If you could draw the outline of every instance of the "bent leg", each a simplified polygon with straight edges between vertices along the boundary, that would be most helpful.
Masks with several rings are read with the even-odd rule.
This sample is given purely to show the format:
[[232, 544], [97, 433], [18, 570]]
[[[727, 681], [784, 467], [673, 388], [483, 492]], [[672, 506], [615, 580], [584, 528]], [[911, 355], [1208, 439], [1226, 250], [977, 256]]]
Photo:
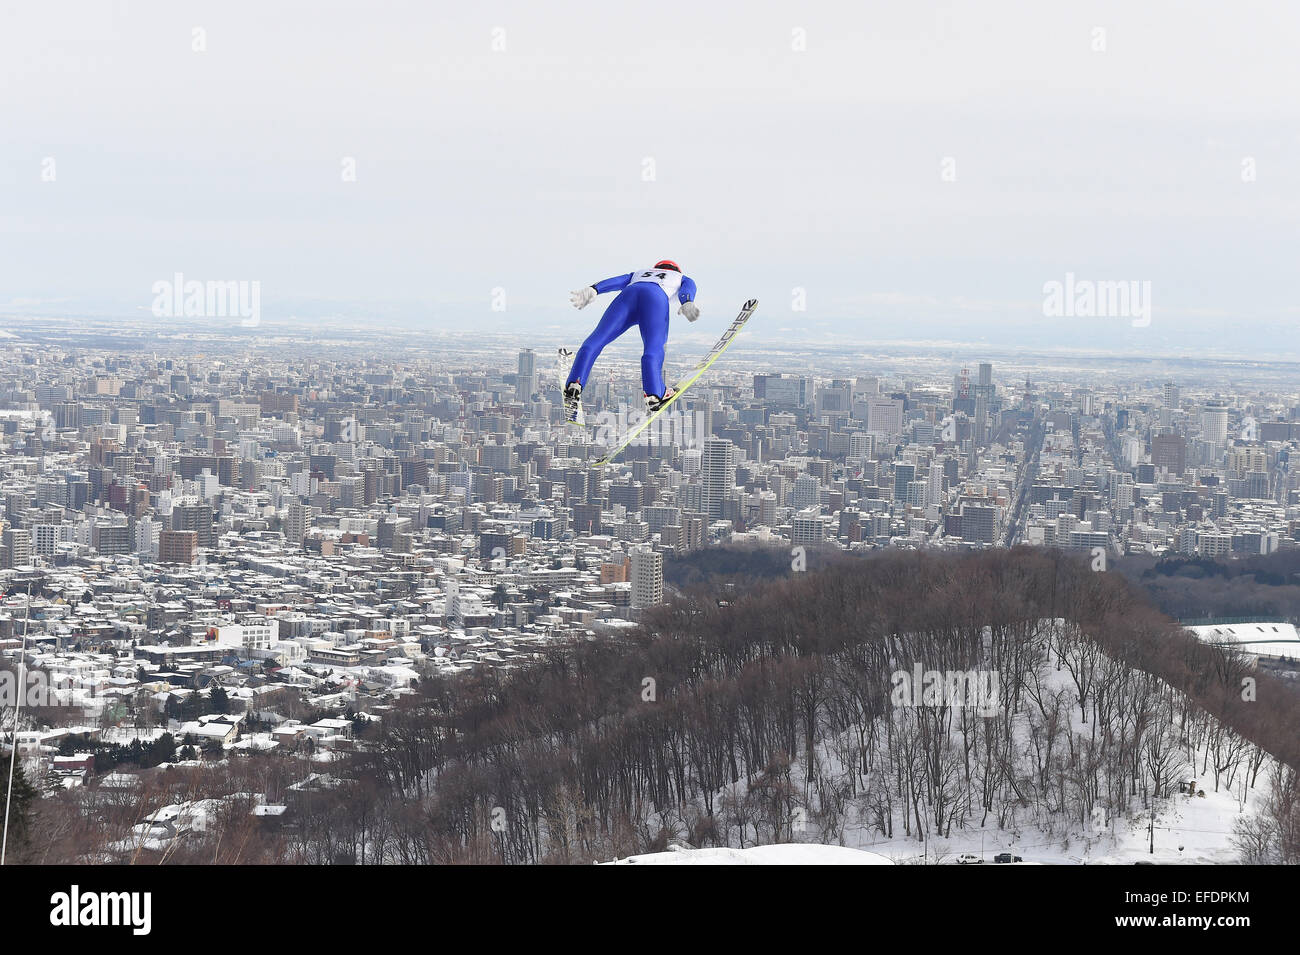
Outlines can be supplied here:
[[643, 388], [645, 394], [663, 398], [666, 388], [663, 378], [665, 350], [669, 327], [669, 307], [666, 297], [662, 296], [644, 301], [638, 312], [638, 321], [643, 341], [643, 355], [641, 360]]
[[585, 388], [592, 366], [604, 347], [622, 335], [631, 325], [633, 320], [631, 299], [621, 292], [608, 307], [595, 329], [584, 341], [577, 353], [566, 383], [577, 382]]

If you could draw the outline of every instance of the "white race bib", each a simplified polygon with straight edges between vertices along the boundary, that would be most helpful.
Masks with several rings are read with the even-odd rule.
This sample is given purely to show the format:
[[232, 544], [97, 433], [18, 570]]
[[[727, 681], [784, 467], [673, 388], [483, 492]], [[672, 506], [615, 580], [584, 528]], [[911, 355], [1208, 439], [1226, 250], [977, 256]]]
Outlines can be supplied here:
[[659, 285], [670, 299], [677, 295], [681, 285], [682, 274], [674, 270], [662, 269], [650, 269], [634, 272], [630, 284], [645, 282], [651, 282]]

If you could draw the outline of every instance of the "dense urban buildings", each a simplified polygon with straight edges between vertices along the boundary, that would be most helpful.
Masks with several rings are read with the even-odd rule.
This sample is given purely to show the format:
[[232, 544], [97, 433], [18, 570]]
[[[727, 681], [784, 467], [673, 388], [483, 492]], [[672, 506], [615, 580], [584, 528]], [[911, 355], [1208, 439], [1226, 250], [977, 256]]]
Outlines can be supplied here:
[[[1267, 378], [1229, 394], [1207, 374], [1145, 380], [1112, 373], [1104, 386], [1014, 357], [971, 364], [931, 355], [878, 359], [854, 374], [852, 356], [825, 357], [823, 371], [803, 360], [741, 349], [680, 401], [667, 422], [605, 469], [591, 467], [638, 402], [635, 363], [615, 364], [587, 393], [588, 429], [562, 422], [559, 367], [541, 360], [546, 348], [452, 347], [435, 356], [393, 345], [382, 336], [342, 347], [294, 338], [242, 352], [217, 337], [181, 352], [161, 334], [149, 350], [114, 348], [111, 330], [104, 344], [10, 341], [0, 352], [0, 590], [0, 655], [46, 673], [74, 723], [120, 726], [124, 706], [157, 709], [154, 732], [236, 746], [243, 732], [167, 716], [168, 700], [221, 685], [242, 710], [274, 721], [278, 741], [311, 735], [319, 746], [347, 745], [335, 728], [300, 724], [261, 702], [292, 686], [323, 708], [379, 712], [428, 666], [452, 674], [483, 666], [511, 668], [553, 642], [628, 628], [673, 591], [665, 571], [673, 561], [727, 542], [790, 549], [797, 572], [800, 549], [976, 549], [1025, 543], [1100, 555], [1145, 554], [1256, 555], [1296, 546], [1300, 533], [1300, 484], [1288, 465], [1300, 433], [1300, 396]], [[58, 730], [28, 738], [24, 753], [51, 770]]]

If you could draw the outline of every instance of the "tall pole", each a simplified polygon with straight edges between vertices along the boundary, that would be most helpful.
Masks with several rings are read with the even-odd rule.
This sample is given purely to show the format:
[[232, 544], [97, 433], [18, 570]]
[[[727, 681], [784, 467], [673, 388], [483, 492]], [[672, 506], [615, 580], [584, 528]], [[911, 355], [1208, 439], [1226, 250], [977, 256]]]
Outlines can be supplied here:
[[11, 747], [11, 761], [9, 769], [4, 818], [3, 834], [0, 838], [0, 866], [4, 865], [7, 852], [7, 840], [13, 791], [13, 783], [17, 750], [18, 719], [25, 690], [25, 655], [30, 607], [30, 591], [24, 609], [24, 623], [19, 664]]

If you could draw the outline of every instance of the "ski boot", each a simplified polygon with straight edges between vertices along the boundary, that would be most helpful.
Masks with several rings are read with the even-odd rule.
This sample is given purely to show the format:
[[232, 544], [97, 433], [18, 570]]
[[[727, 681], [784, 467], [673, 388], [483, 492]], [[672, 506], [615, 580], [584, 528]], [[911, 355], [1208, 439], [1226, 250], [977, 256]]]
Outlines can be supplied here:
[[563, 402], [566, 420], [572, 423], [581, 423], [581, 396], [582, 386], [577, 382], [570, 382], [565, 386]]
[[673, 398], [676, 393], [674, 389], [669, 388], [662, 398], [651, 395], [645, 395], [646, 409], [648, 414], [654, 414], [660, 410]]

